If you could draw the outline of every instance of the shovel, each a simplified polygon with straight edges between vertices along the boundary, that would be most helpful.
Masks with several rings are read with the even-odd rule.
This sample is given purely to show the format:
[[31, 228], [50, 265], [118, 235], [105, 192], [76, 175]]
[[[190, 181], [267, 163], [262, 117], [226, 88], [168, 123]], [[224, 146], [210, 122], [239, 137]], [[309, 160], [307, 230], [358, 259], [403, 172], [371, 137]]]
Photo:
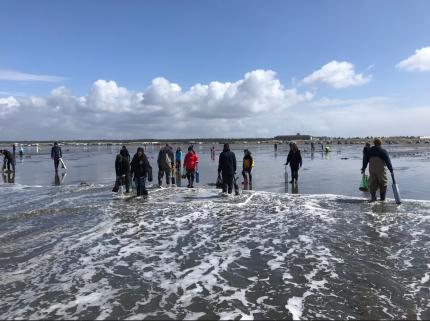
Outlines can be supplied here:
[[392, 182], [392, 187], [394, 196], [396, 203], [397, 204], [401, 204], [400, 193], [399, 194], [399, 189], [394, 176], [394, 173], [391, 173], [393, 184]]

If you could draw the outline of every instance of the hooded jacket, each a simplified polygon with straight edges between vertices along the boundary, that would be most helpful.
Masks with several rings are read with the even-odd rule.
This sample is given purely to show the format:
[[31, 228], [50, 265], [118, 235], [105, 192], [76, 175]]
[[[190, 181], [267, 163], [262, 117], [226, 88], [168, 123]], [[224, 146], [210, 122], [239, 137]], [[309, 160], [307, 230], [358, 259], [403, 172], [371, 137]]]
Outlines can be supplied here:
[[185, 157], [184, 161], [184, 165], [187, 170], [196, 170], [196, 168], [198, 161], [198, 157], [195, 152], [188, 152]]
[[[131, 175], [133, 175], [138, 178], [142, 177], [146, 177], [151, 167], [148, 160], [146, 155], [144, 153], [142, 148], [139, 148], [133, 158], [131, 162]], [[138, 154], [139, 150], [140, 152], [141, 150], [142, 154], [140, 157]]]
[[118, 154], [115, 161], [115, 165], [116, 175], [119, 176], [125, 175], [130, 173], [130, 165], [127, 157], [122, 156], [124, 155]]
[[237, 165], [236, 162], [236, 158], [234, 153], [228, 148], [228, 149], [224, 148], [219, 157], [219, 161], [218, 172], [222, 172], [223, 175], [228, 175], [232, 176], [235, 174]]
[[62, 157], [62, 152], [61, 147], [57, 145], [58, 146], [53, 146], [51, 149], [51, 158], [58, 159]]
[[285, 164], [290, 164], [290, 167], [295, 170], [298, 170], [302, 165], [302, 159], [301, 154], [299, 150], [295, 151], [297, 152], [290, 151], [287, 157], [287, 163]]
[[[165, 146], [159, 152], [157, 163], [159, 168], [164, 170], [168, 170], [174, 167], [174, 155], [171, 147]], [[167, 154], [170, 159], [170, 168], [166, 168], [165, 160]]]
[[381, 160], [385, 163], [390, 172], [393, 172], [393, 169], [390, 158], [387, 151], [380, 146], [372, 146], [364, 156], [363, 161], [363, 165], [362, 169], [364, 172], [369, 162], [370, 164], [370, 170], [372, 170], [373, 164], [374, 163], [376, 163]]
[[5, 158], [11, 161], [13, 160], [13, 155], [10, 151], [6, 150], [3, 150], [3, 152], [4, 158]]

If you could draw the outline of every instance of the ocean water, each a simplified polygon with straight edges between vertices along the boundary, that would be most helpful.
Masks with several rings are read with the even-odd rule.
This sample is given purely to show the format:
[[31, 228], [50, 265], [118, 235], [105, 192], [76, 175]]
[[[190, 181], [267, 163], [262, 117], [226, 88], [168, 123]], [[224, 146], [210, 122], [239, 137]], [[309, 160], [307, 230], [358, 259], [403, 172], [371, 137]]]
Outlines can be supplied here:
[[[171, 187], [159, 189], [150, 186], [149, 197], [144, 199], [112, 197], [113, 163], [117, 147], [64, 148], [67, 173], [56, 178], [46, 150], [18, 161], [14, 183], [0, 184], [0, 318], [5, 319], [145, 319], [266, 319], [307, 319], [318, 318], [341, 319], [430, 319], [430, 205], [428, 187], [429, 152], [425, 146], [394, 146], [390, 151], [404, 201], [400, 207], [393, 202], [368, 204], [366, 195], [359, 191], [361, 148], [350, 146], [334, 147], [331, 155], [304, 152], [304, 165], [300, 173], [298, 192], [285, 183], [284, 166], [286, 152], [281, 145], [276, 156], [271, 146], [256, 146], [251, 149], [256, 160], [253, 189], [242, 191], [240, 196], [223, 197], [212, 185], [216, 177], [216, 162], [210, 159], [207, 147], [200, 146], [202, 182], [194, 189]], [[147, 147], [151, 162], [155, 168], [156, 147]], [[239, 157], [244, 146], [233, 146]]]

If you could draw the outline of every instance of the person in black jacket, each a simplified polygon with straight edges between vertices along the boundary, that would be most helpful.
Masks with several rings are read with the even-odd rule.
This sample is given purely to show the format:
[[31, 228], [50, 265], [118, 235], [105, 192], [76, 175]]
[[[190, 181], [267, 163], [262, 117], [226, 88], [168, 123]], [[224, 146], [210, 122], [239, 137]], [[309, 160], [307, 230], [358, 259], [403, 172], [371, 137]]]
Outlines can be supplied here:
[[142, 147], [139, 147], [131, 162], [131, 171], [130, 175], [132, 178], [134, 174], [134, 179], [136, 186], [137, 192], [137, 196], [148, 195], [145, 185], [149, 172], [152, 169]]
[[120, 185], [124, 185], [125, 183], [126, 189], [126, 193], [129, 193], [130, 185], [130, 165], [129, 158], [127, 154], [126, 150], [121, 149], [120, 153], [117, 156], [115, 162], [116, 180], [114, 188], [111, 190], [114, 192], [118, 192], [119, 188]]
[[62, 158], [62, 151], [60, 145], [59, 147], [57, 142], [54, 142], [54, 145], [51, 150], [51, 159], [55, 160], [54, 161], [54, 164], [55, 172], [58, 172], [58, 167], [60, 162], [60, 158]]
[[286, 165], [290, 164], [291, 174], [292, 178], [290, 182], [292, 184], [296, 183], [297, 185], [298, 175], [298, 171], [299, 169], [302, 165], [302, 158], [299, 150], [296, 143], [291, 143], [289, 153], [287, 157], [287, 162], [284, 164]]
[[228, 143], [224, 144], [223, 152], [220, 154], [219, 159], [218, 174], [222, 173], [223, 187], [223, 193], [227, 192], [230, 194], [232, 193], [234, 176], [236, 172], [236, 159], [235, 154], [231, 151]]
[[367, 166], [369, 163], [369, 190], [371, 194], [371, 202], [376, 201], [376, 193], [379, 187], [380, 191], [380, 200], [385, 201], [386, 194], [388, 181], [386, 173], [385, 166], [388, 168], [392, 175], [393, 169], [390, 158], [387, 151], [381, 147], [382, 142], [379, 138], [375, 138], [374, 142], [374, 146], [372, 146], [364, 156], [362, 169], [361, 170], [362, 174], [364, 173]]
[[2, 150], [0, 151], [4, 156], [3, 164], [2, 169], [3, 172], [6, 168], [7, 166], [7, 170], [10, 172], [12, 166], [12, 171], [15, 172], [15, 164], [13, 155], [10, 151], [6, 150]]

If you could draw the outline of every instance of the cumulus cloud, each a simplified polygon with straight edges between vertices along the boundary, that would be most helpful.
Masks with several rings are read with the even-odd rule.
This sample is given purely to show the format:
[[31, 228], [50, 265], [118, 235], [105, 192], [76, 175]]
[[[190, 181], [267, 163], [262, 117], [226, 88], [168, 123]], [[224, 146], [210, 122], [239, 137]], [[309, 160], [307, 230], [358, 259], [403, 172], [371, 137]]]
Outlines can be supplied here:
[[430, 47], [425, 47], [415, 51], [415, 54], [414, 54], [398, 63], [396, 66], [397, 68], [408, 71], [430, 71]]
[[19, 102], [13, 97], [11, 96], [7, 98], [0, 98], [0, 119], [5, 117], [8, 114], [12, 112], [18, 107], [19, 107]]
[[[229, 135], [254, 136], [257, 130], [246, 125], [249, 120], [261, 117], [282, 118], [284, 113], [292, 106], [309, 101], [314, 97], [310, 92], [299, 93], [295, 88], [284, 88], [272, 70], [255, 70], [245, 74], [243, 79], [233, 82], [212, 82], [208, 84], [197, 84], [184, 91], [179, 85], [161, 77], [155, 78], [147, 88], [141, 91], [133, 91], [117, 85], [115, 81], [97, 80], [91, 87], [88, 94], [84, 96], [75, 96], [67, 87], [57, 87], [46, 97], [16, 97], [3, 98], [0, 105], [2, 115], [15, 125], [7, 130], [10, 139], [52, 139], [56, 137], [65, 138], [120, 138], [152, 137], [156, 138], [228, 136]], [[258, 127], [270, 129], [270, 122]], [[6, 129], [3, 121], [0, 125], [0, 130]]]
[[334, 60], [321, 67], [320, 69], [315, 71], [311, 74], [304, 78], [302, 82], [305, 84], [323, 83], [331, 87], [339, 89], [340, 88], [344, 88], [352, 86], [359, 86], [363, 85], [367, 83], [371, 80], [371, 75], [365, 76], [361, 73], [357, 74], [354, 69], [354, 65], [348, 62], [339, 62]]
[[28, 81], [49, 82], [58, 82], [63, 80], [64, 78], [62, 77], [49, 75], [37, 74], [26, 73], [18, 71], [12, 70], [10, 70], [0, 69], [0, 80], [11, 81]]

